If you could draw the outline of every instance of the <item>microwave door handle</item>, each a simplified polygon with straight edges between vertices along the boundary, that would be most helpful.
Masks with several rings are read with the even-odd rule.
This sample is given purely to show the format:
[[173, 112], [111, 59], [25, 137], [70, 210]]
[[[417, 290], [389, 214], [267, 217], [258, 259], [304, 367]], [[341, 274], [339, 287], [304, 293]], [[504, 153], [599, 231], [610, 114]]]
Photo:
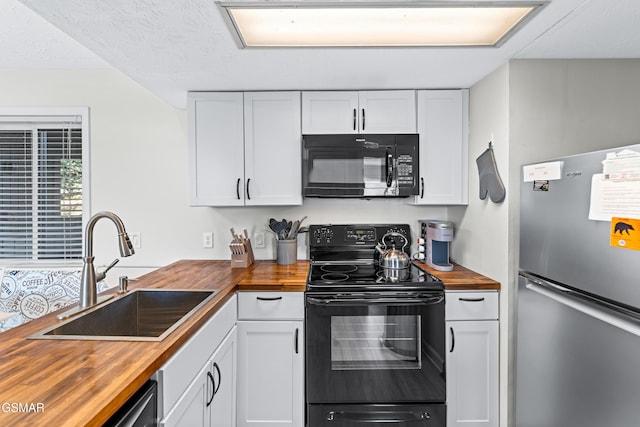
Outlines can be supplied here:
[[387, 151], [385, 160], [386, 178], [386, 185], [388, 188], [391, 187], [393, 180], [393, 158], [392, 154]]

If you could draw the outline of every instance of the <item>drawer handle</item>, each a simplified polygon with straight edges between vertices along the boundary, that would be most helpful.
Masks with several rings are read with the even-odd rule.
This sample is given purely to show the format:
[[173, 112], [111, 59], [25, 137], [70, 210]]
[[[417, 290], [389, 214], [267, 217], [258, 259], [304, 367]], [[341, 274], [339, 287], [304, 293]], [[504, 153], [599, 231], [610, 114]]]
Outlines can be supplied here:
[[476, 298], [468, 298], [458, 297], [459, 301], [468, 302], [481, 302], [485, 300], [485, 298], [484, 297]]
[[258, 296], [257, 299], [257, 300], [264, 301], [273, 301], [280, 300], [284, 297], [280, 296], [276, 297], [262, 297]]

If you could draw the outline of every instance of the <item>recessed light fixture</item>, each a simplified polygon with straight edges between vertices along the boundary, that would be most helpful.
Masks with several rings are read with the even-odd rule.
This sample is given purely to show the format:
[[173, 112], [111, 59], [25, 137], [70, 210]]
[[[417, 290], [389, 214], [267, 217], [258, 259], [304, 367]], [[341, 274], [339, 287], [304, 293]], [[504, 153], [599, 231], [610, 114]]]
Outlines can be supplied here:
[[423, 46], [442, 47], [465, 46], [499, 46], [548, 2], [547, 1], [471, 2], [449, 1], [428, 2], [412, 1], [382, 2], [340, 2], [336, 1], [318, 3], [294, 2], [217, 2], [240, 45], [244, 47], [387, 47]]

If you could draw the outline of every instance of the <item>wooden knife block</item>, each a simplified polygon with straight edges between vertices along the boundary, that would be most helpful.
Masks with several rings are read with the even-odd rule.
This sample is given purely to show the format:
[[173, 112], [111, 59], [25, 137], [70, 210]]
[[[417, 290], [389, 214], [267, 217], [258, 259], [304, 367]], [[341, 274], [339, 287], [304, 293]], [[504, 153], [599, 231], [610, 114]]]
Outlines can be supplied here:
[[254, 256], [250, 239], [245, 242], [246, 249], [245, 253], [241, 254], [231, 254], [231, 268], [245, 268], [249, 266], [254, 263]]

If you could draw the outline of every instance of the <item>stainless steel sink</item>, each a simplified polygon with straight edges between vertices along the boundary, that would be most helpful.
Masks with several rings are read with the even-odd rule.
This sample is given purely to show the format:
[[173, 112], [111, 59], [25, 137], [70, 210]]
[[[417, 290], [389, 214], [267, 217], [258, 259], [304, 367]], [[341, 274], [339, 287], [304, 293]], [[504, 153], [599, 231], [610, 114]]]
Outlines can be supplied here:
[[182, 290], [138, 289], [90, 309], [77, 316], [46, 329], [30, 337], [34, 339], [99, 340], [146, 341], [161, 341], [199, 309], [202, 305], [215, 296], [216, 291], [198, 290]]

